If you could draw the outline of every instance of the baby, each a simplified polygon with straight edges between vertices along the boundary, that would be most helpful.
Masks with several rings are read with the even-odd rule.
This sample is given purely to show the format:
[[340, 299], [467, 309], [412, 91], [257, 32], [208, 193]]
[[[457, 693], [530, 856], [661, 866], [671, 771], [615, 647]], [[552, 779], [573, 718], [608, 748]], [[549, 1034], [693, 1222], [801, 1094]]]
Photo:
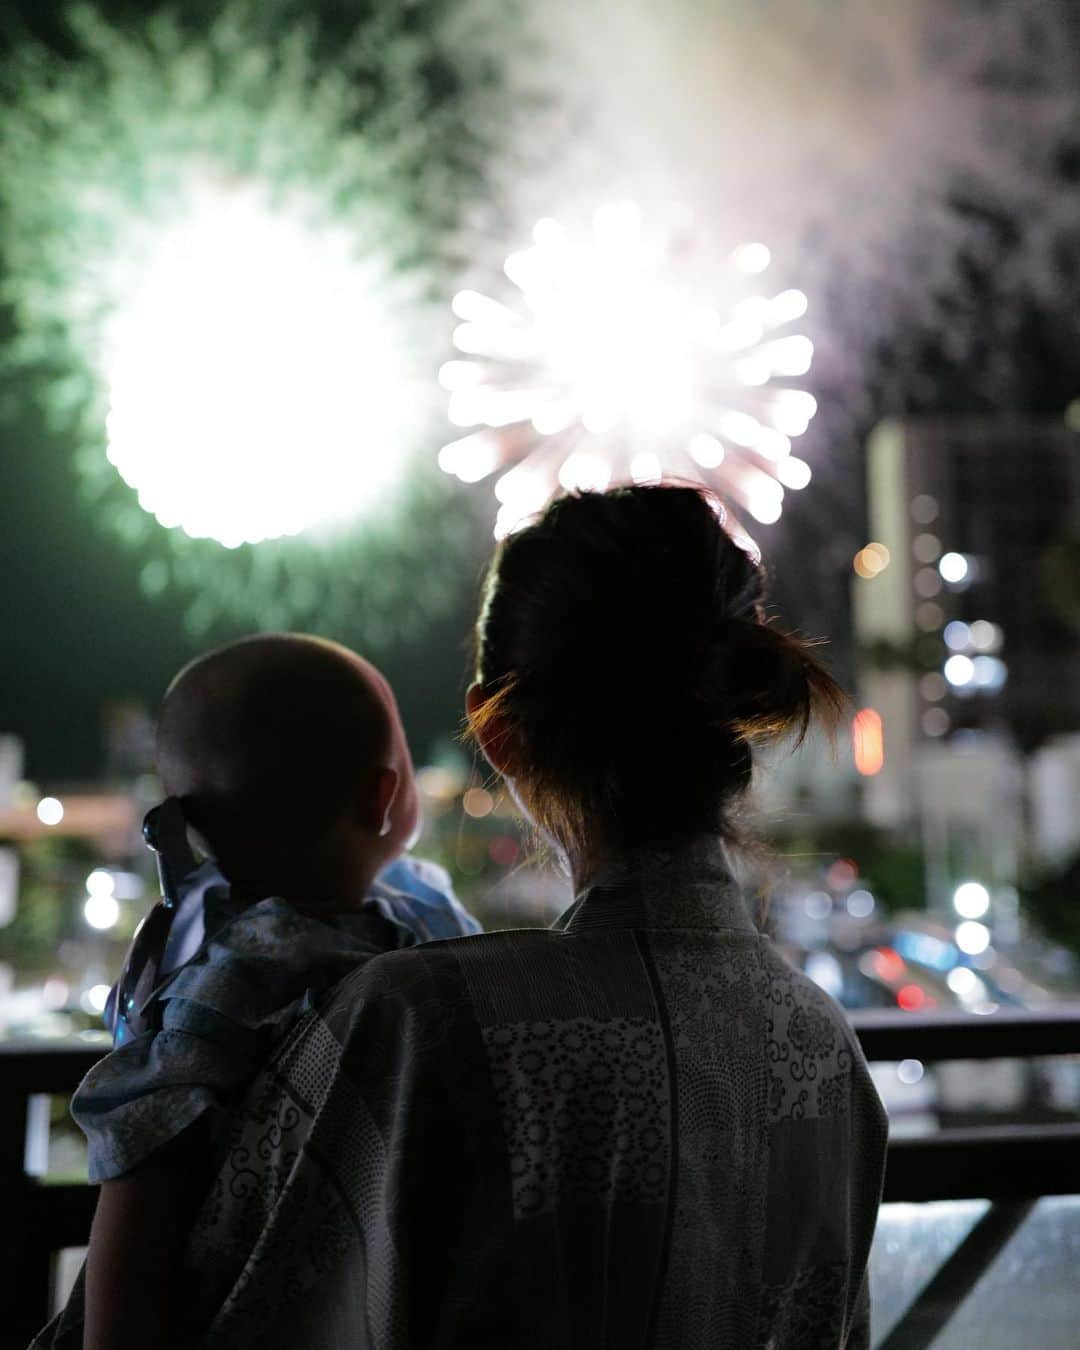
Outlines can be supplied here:
[[[136, 1009], [112, 1002], [116, 1048], [92, 1069], [73, 1097], [72, 1113], [88, 1137], [90, 1180], [103, 1183], [86, 1266], [85, 1347], [165, 1346], [176, 1333], [181, 1257], [188, 1227], [222, 1156], [228, 1112], [312, 999], [377, 953], [425, 940], [475, 933], [479, 927], [456, 900], [443, 870], [404, 855], [418, 827], [418, 800], [410, 756], [392, 691], [373, 666], [338, 644], [302, 635], [274, 635], [244, 639], [202, 657], [181, 671], [166, 693], [158, 725], [158, 771], [165, 790], [213, 857], [189, 876], [153, 980], [155, 987]], [[40, 1344], [68, 1344], [61, 1336]]]

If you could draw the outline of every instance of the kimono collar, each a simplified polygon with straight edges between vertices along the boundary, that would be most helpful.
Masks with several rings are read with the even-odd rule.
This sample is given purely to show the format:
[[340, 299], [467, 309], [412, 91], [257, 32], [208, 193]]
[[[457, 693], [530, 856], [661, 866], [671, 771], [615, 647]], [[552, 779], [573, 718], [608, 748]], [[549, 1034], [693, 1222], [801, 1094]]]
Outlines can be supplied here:
[[727, 847], [718, 835], [697, 835], [670, 849], [631, 849], [603, 866], [588, 886], [553, 926], [573, 932], [600, 927], [670, 929], [733, 929], [754, 933], [758, 931], [735, 876]]

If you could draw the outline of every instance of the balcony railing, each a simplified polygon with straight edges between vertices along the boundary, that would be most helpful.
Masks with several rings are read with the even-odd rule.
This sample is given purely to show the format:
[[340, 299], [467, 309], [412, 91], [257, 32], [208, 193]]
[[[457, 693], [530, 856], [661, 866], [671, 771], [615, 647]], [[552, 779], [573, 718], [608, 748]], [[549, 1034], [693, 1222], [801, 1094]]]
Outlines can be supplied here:
[[[884, 1191], [885, 1202], [983, 1198], [992, 1204], [880, 1344], [877, 1350], [911, 1350], [928, 1346], [1041, 1196], [1080, 1195], [1080, 1123], [970, 1127], [890, 1140]], [[28, 1167], [28, 1142], [33, 1139], [35, 1114], [42, 1096], [68, 1096], [102, 1051], [87, 1047], [0, 1045], [0, 1209], [10, 1246], [0, 1268], [0, 1304], [12, 1346], [23, 1346], [49, 1317], [57, 1252], [65, 1248], [86, 1246], [97, 1190], [89, 1184], [49, 1184]], [[948, 1060], [1029, 1059], [1080, 1053], [1080, 1007], [1076, 1006], [991, 1014], [859, 1012], [851, 1017], [868, 1060], [882, 1062], [914, 1058], [930, 1065]]]

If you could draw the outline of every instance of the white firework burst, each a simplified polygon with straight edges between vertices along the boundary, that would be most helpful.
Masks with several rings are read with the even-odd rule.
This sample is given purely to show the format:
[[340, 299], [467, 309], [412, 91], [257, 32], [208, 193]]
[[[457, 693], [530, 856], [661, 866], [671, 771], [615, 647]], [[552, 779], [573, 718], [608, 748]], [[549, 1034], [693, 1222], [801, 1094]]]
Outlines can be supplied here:
[[576, 236], [554, 219], [540, 220], [529, 247], [508, 257], [503, 270], [515, 289], [503, 300], [466, 289], [454, 297], [455, 344], [462, 356], [443, 364], [439, 380], [449, 392], [449, 420], [469, 432], [440, 450], [439, 467], [470, 483], [502, 471], [494, 487], [500, 506], [494, 533], [500, 538], [539, 510], [559, 488], [602, 490], [614, 482], [700, 481], [762, 524], [779, 519], [785, 488], [800, 489], [811, 479], [809, 466], [791, 453], [791, 439], [805, 431], [817, 408], [815, 398], [795, 382], [811, 368], [811, 339], [792, 329], [808, 308], [804, 293], [790, 289], [769, 296], [760, 285], [771, 254], [760, 242], [740, 245], [721, 269], [696, 243], [685, 216], [676, 214], [650, 230], [636, 204], [602, 206], [594, 215], [592, 228]]

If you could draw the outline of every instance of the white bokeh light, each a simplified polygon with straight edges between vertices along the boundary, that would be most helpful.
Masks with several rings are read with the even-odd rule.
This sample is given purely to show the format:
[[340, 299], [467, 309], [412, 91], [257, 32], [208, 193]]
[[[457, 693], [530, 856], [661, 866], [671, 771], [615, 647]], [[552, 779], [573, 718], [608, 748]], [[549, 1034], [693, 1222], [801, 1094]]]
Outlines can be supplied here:
[[120, 916], [120, 908], [116, 899], [110, 894], [98, 892], [88, 895], [83, 908], [85, 921], [92, 927], [99, 930], [106, 930], [115, 926]]
[[946, 552], [940, 559], [938, 563], [938, 569], [942, 578], [948, 583], [957, 584], [965, 580], [968, 576], [970, 568], [967, 558], [962, 554], [955, 552]]
[[551, 218], [537, 223], [530, 247], [510, 255], [503, 270], [514, 288], [504, 301], [469, 289], [454, 296], [455, 344], [462, 356], [443, 365], [439, 380], [449, 394], [448, 419], [466, 433], [442, 448], [440, 468], [470, 483], [502, 470], [494, 491], [500, 503], [495, 535], [506, 535], [559, 489], [602, 489], [614, 482], [703, 481], [759, 523], [773, 523], [782, 513], [785, 490], [801, 490], [811, 479], [810, 467], [792, 454], [792, 439], [805, 432], [818, 407], [812, 395], [794, 383], [808, 372], [813, 358], [812, 340], [789, 328], [807, 312], [807, 297], [795, 288], [773, 292], [762, 279], [772, 255], [762, 243], [743, 244], [718, 265], [688, 232], [686, 217], [676, 212], [668, 222], [648, 223], [634, 203], [617, 203], [596, 210], [590, 230], [572, 231]]
[[971, 645], [971, 630], [968, 624], [960, 620], [953, 620], [945, 625], [942, 635], [946, 644], [952, 651], [963, 652]]
[[906, 1085], [913, 1085], [918, 1083], [923, 1079], [925, 1071], [923, 1063], [919, 1059], [907, 1058], [898, 1063], [896, 1071], [898, 1079]]
[[956, 887], [953, 897], [953, 904], [957, 914], [966, 919], [980, 919], [989, 911], [991, 900], [989, 892], [985, 886], [975, 881], [966, 881]]
[[36, 807], [36, 814], [40, 822], [47, 826], [56, 826], [63, 820], [65, 814], [63, 804], [55, 797], [47, 796], [40, 799]]
[[103, 1012], [107, 1004], [110, 988], [108, 984], [100, 983], [92, 986], [86, 990], [82, 997], [82, 1004], [87, 1011], [98, 1013]]
[[959, 688], [964, 687], [971, 683], [974, 677], [974, 665], [971, 659], [965, 655], [957, 654], [946, 659], [943, 668], [943, 672], [946, 679], [952, 686]]
[[985, 991], [985, 985], [972, 969], [965, 966], [956, 966], [949, 971], [946, 977], [946, 982], [950, 990], [962, 999], [969, 999]]
[[87, 876], [85, 884], [87, 893], [92, 896], [103, 896], [110, 897], [114, 896], [116, 889], [116, 882], [113, 873], [103, 868], [96, 868]]
[[300, 533], [322, 522], [348, 520], [371, 510], [404, 472], [405, 424], [417, 402], [405, 388], [403, 345], [379, 267], [356, 260], [352, 236], [342, 228], [310, 224], [301, 210], [276, 204], [258, 185], [206, 182], [192, 190], [186, 212], [151, 241], [129, 298], [107, 325], [104, 362], [110, 405], [107, 421], [107, 457], [160, 524], [231, 546]]
[[970, 920], [966, 920], [957, 925], [955, 932], [955, 938], [956, 944], [965, 954], [974, 956], [987, 950], [989, 946], [991, 938], [990, 930], [982, 923]]

